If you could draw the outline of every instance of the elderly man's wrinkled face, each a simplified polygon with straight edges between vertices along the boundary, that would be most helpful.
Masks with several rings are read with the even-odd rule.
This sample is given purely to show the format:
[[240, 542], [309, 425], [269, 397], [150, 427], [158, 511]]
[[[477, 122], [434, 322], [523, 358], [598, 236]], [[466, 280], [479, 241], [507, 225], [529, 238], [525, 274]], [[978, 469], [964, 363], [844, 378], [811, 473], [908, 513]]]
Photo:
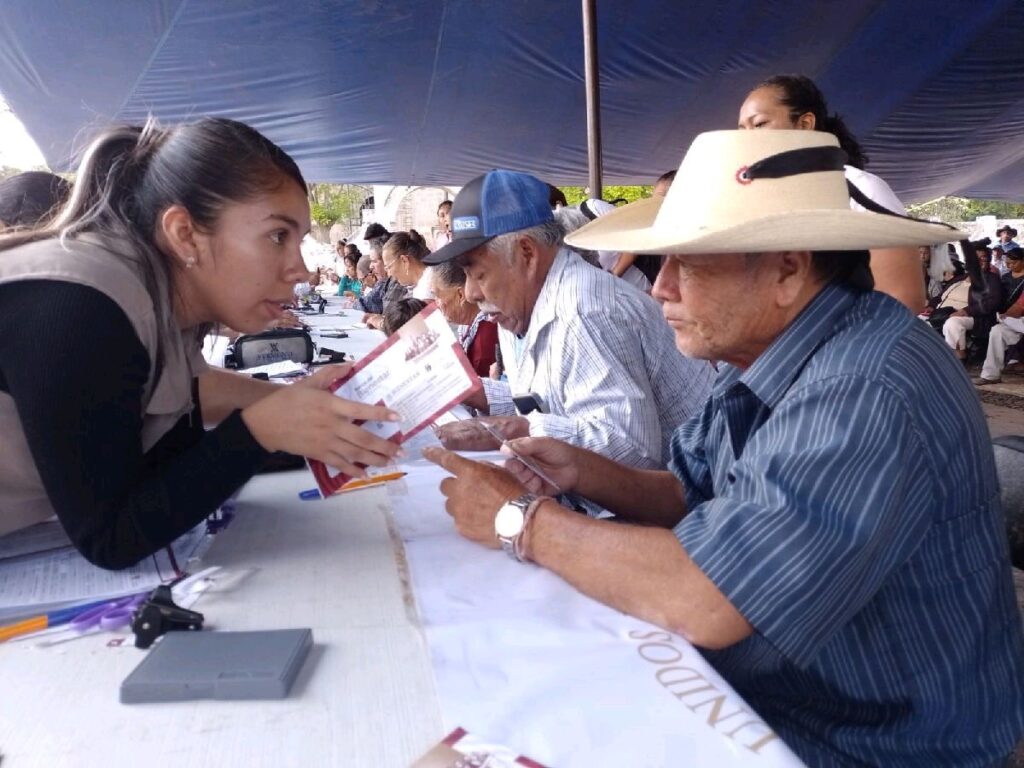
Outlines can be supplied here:
[[[467, 300], [478, 305], [479, 309], [500, 326], [518, 335], [524, 334], [527, 330], [539, 287], [533, 285], [534, 278], [521, 252], [521, 245], [516, 243], [510, 262], [504, 254], [490, 252], [484, 246], [467, 253], [465, 295]], [[543, 283], [543, 275], [538, 279]]]
[[652, 295], [661, 303], [664, 317], [674, 331], [677, 349], [689, 357], [727, 362], [746, 368], [781, 330], [773, 301], [771, 260], [775, 254], [710, 254], [706, 255], [673, 255], [667, 258], [657, 278]]

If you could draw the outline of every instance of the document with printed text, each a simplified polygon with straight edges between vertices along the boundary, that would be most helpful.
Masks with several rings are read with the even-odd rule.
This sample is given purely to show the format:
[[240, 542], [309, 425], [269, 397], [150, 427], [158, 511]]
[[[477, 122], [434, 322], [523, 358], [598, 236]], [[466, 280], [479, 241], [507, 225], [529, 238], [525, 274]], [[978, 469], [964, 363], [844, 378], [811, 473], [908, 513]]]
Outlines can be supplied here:
[[[447, 321], [434, 304], [430, 304], [383, 343], [357, 363], [345, 378], [335, 383], [334, 391], [338, 396], [355, 401], [385, 405], [402, 416], [400, 422], [366, 422], [361, 425], [373, 434], [401, 443], [418, 433], [467, 397], [483, 387]], [[309, 463], [322, 495], [327, 496], [337, 491], [351, 478], [340, 470], [311, 459]]]

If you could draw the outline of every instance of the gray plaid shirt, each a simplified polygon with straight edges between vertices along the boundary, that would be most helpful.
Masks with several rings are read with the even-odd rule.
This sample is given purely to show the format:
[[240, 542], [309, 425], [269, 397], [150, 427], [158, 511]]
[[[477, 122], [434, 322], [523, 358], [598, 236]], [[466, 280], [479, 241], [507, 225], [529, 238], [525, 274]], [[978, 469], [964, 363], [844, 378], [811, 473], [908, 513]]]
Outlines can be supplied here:
[[501, 328], [499, 338], [508, 381], [484, 380], [491, 415], [515, 415], [512, 395], [537, 393], [549, 413], [529, 413], [530, 435], [555, 437], [630, 465], [647, 468], [663, 468], [667, 462], [669, 441], [676, 427], [701, 410], [716, 374], [707, 362], [687, 359], [675, 347], [674, 336], [654, 300], [617, 277], [589, 265], [570, 249], [562, 248], [552, 264], [521, 344], [512, 333]]

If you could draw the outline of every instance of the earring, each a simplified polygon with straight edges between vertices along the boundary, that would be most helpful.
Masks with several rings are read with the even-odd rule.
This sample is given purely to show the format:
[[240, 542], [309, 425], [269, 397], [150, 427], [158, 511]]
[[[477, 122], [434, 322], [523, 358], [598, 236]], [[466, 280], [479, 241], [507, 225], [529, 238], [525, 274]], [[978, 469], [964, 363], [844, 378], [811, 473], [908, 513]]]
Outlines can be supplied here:
[[190, 269], [196, 266], [197, 261], [193, 258], [190, 258], [186, 260], [185, 265], [187, 269]]

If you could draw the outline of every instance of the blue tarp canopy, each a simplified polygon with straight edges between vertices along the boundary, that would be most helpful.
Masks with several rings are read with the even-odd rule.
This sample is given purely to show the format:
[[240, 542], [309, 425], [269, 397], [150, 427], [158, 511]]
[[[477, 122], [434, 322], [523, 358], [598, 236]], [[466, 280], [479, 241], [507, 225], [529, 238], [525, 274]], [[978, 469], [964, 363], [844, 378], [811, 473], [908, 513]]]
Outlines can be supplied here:
[[[460, 184], [491, 167], [527, 170], [557, 184], [586, 184], [587, 169], [581, 4], [576, 0], [337, 0], [95, 0], [0, 0], [0, 90], [40, 146], [52, 168], [68, 169], [73, 152], [109, 121], [138, 122], [150, 114], [168, 123], [210, 113], [250, 122], [290, 152], [310, 180], [365, 183]], [[801, 72], [815, 79], [869, 151], [871, 170], [888, 180], [905, 201], [920, 201], [946, 194], [1024, 201], [1024, 4], [1018, 0], [845, 0], [825, 3], [809, 0], [598, 0], [604, 183], [646, 183], [677, 164], [695, 133], [734, 126], [739, 105], [753, 84], [777, 72]]]

